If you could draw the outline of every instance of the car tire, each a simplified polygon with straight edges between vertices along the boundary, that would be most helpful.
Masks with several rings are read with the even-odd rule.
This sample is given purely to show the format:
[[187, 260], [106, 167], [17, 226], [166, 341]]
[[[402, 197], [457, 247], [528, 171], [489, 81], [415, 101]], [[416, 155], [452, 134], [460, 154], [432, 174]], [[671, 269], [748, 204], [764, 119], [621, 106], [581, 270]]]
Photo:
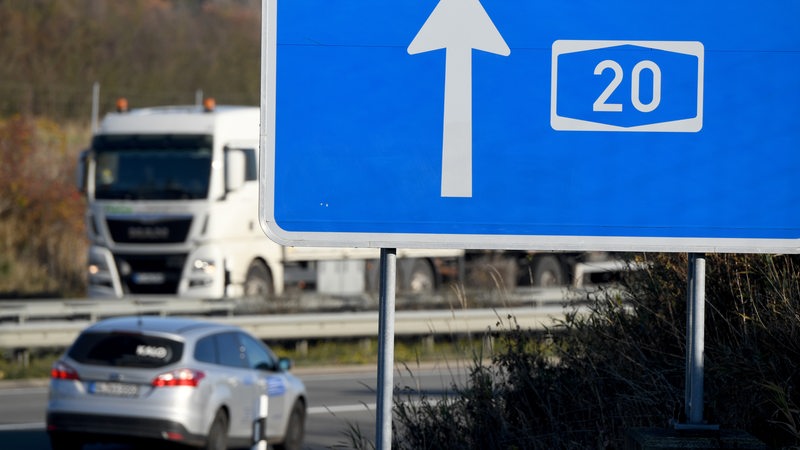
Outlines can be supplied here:
[[78, 436], [68, 433], [50, 433], [49, 436], [52, 450], [81, 450], [83, 447], [83, 442]]
[[306, 412], [304, 403], [301, 401], [297, 401], [293, 406], [289, 419], [284, 440], [283, 442], [274, 445], [275, 450], [301, 450], [305, 431], [305, 420]]
[[210, 427], [205, 448], [205, 450], [227, 450], [228, 430], [228, 419], [226, 413], [220, 409], [217, 413]]

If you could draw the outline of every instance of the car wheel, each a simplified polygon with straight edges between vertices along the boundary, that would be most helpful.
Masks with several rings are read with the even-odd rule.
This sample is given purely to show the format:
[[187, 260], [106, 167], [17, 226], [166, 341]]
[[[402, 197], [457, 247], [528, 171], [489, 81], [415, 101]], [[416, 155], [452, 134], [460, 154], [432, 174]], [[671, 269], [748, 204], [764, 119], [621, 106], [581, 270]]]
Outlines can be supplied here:
[[228, 426], [228, 421], [226, 413], [220, 410], [216, 415], [209, 430], [207, 441], [205, 448], [205, 450], [227, 450]]
[[83, 447], [83, 441], [77, 436], [66, 433], [51, 433], [49, 436], [52, 450], [81, 450]]
[[287, 427], [285, 438], [283, 442], [275, 445], [275, 450], [299, 450], [301, 449], [305, 431], [305, 417], [306, 413], [304, 404], [300, 401], [297, 401], [293, 406]]

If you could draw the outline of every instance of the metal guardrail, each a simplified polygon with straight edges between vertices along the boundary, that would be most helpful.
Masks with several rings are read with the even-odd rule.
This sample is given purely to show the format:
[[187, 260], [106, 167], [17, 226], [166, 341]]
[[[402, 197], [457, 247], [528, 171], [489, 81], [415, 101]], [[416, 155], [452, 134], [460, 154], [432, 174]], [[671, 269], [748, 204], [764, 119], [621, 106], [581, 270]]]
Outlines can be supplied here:
[[[378, 335], [378, 311], [368, 311], [319, 313], [273, 314], [237, 314], [248, 308], [242, 300], [178, 299], [174, 297], [143, 297], [124, 299], [81, 299], [0, 301], [0, 348], [12, 349], [59, 348], [67, 347], [85, 327], [102, 318], [131, 315], [149, 315], [214, 316], [211, 320], [240, 326], [264, 340], [293, 340], [372, 337]], [[483, 308], [471, 309], [463, 305], [456, 307], [429, 299], [428, 309], [415, 311], [401, 310], [395, 313], [395, 335], [410, 336], [462, 335], [490, 330], [507, 330], [517, 325], [527, 329], [543, 329], [554, 324], [554, 319], [562, 319], [566, 311], [580, 310], [588, 299], [598, 294], [597, 288], [570, 289], [558, 288], [526, 288], [503, 294], [500, 299], [482, 299]], [[324, 303], [335, 303], [335, 299], [325, 299], [312, 297], [298, 309], [310, 312]], [[604, 287], [600, 292], [610, 293], [619, 292]], [[423, 300], [418, 298], [410, 301], [419, 306]]]
[[150, 315], [223, 314], [232, 315], [236, 307], [234, 302], [226, 300], [188, 299], [177, 299], [173, 297], [148, 297], [144, 298], [118, 299], [75, 299], [53, 300], [3, 301], [0, 304], [0, 320], [12, 320], [18, 323], [24, 323], [30, 320], [62, 319], [69, 318], [85, 318], [92, 322], [105, 317], [132, 315]]
[[[490, 330], [509, 330], [517, 326], [527, 329], [542, 329], [554, 325], [554, 320], [564, 317], [565, 312], [580, 307], [547, 306], [534, 308], [528, 307], [464, 310], [410, 311], [397, 311], [395, 319], [395, 334], [399, 336], [421, 336], [477, 334]], [[320, 338], [354, 338], [378, 336], [378, 312], [343, 313], [270, 315], [232, 316], [216, 317], [210, 320], [240, 326], [259, 338], [266, 340], [300, 340]], [[92, 320], [31, 321], [20, 323], [0, 324], [0, 348], [13, 349], [63, 348], [69, 345], [83, 329], [90, 325]]]
[[[565, 311], [573, 311], [573, 307], [550, 306], [534, 308], [528, 307], [491, 309], [416, 311], [398, 311], [395, 315], [395, 334], [401, 336], [452, 335], [476, 334], [491, 330], [509, 330], [518, 325], [524, 328], [541, 330], [554, 325], [554, 319], [563, 319]], [[369, 337], [378, 335], [378, 312], [359, 312], [357, 313], [311, 314], [300, 314], [280, 316], [246, 316], [221, 318], [220, 322], [235, 324], [249, 331], [260, 339], [305, 339], [326, 338]]]

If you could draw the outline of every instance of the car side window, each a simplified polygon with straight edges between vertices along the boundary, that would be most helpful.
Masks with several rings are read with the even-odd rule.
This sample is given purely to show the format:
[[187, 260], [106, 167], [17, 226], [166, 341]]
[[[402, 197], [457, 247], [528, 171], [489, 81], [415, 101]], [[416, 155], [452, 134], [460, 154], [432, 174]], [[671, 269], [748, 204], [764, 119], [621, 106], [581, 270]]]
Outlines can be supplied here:
[[208, 363], [217, 364], [218, 360], [216, 344], [216, 337], [213, 335], [199, 339], [195, 346], [194, 356], [195, 360]]
[[217, 354], [219, 364], [231, 367], [248, 367], [244, 346], [240, 342], [236, 333], [232, 332], [216, 334]]
[[249, 368], [272, 371], [277, 370], [277, 364], [275, 356], [260, 342], [248, 335], [240, 333], [239, 336], [245, 349]]

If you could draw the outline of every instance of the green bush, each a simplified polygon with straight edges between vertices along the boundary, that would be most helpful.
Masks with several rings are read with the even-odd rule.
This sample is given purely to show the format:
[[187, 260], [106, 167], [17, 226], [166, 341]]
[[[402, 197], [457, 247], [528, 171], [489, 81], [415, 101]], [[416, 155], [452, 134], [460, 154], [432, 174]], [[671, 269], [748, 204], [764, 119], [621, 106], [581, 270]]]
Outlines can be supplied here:
[[[551, 330], [552, 336], [544, 341], [541, 334], [516, 327], [494, 331], [501, 348], [486, 365], [477, 358], [467, 384], [442, 401], [425, 399], [421, 402], [396, 401], [394, 447], [400, 449], [514, 449], [550, 449], [621, 448], [627, 428], [645, 426], [668, 427], [671, 421], [684, 421], [684, 403], [687, 264], [686, 255], [669, 254], [641, 256], [650, 266], [626, 279], [627, 295], [607, 294], [594, 301], [589, 315], [570, 314]], [[798, 378], [798, 309], [800, 287], [793, 257], [758, 255], [709, 255], [707, 259], [706, 317], [705, 419], [720, 426], [748, 431], [775, 448], [800, 446], [797, 382]]]

